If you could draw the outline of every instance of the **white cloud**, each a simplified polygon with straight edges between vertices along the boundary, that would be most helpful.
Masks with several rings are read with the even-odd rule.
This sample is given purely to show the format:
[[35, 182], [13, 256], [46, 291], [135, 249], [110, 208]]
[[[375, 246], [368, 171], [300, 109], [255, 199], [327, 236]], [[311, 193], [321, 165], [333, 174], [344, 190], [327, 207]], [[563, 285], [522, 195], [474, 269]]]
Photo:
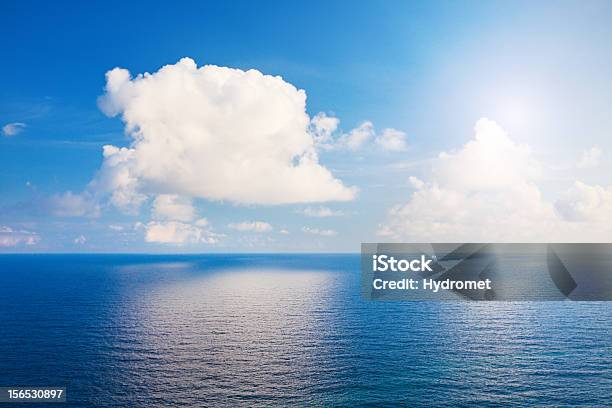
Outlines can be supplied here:
[[311, 122], [310, 131], [314, 139], [316, 147], [327, 150], [336, 149], [346, 149], [355, 151], [360, 149], [367, 145], [372, 141], [383, 150], [388, 151], [402, 151], [408, 148], [405, 133], [399, 130], [391, 128], [385, 128], [379, 135], [376, 131], [374, 125], [371, 121], [364, 121], [358, 126], [347, 133], [338, 132], [339, 119], [321, 112], [312, 118]]
[[341, 211], [335, 211], [327, 207], [321, 206], [319, 207], [307, 207], [299, 211], [303, 215], [311, 217], [327, 217], [342, 216], [345, 214]]
[[244, 232], [248, 231], [261, 233], [264, 232], [268, 232], [272, 231], [272, 227], [269, 223], [261, 221], [254, 221], [250, 222], [232, 223], [227, 226], [232, 229]]
[[561, 215], [566, 219], [571, 221], [588, 222], [597, 223], [601, 225], [612, 225], [612, 189], [607, 189], [600, 186], [593, 186], [577, 181], [572, 188], [567, 191], [564, 195], [555, 202], [555, 206]]
[[383, 150], [394, 151], [402, 151], [407, 149], [408, 147], [406, 139], [406, 135], [404, 132], [391, 128], [387, 128], [376, 138], [376, 142]]
[[355, 128], [346, 134], [341, 135], [337, 142], [338, 146], [350, 149], [351, 150], [356, 150], [360, 148], [364, 145], [371, 139], [375, 136], [375, 132], [373, 123], [369, 121], [365, 121]]
[[16, 230], [10, 227], [6, 226], [0, 226], [0, 247], [13, 247], [23, 245], [32, 246], [30, 245], [35, 245], [40, 241], [40, 237], [37, 233], [25, 230]]
[[547, 225], [554, 227], [556, 220], [554, 209], [551, 205], [543, 202], [538, 188], [525, 182], [515, 187], [510, 187], [495, 191], [467, 191], [446, 186], [442, 187], [436, 184], [430, 184], [414, 192], [406, 204], [394, 206], [389, 212], [387, 222], [379, 231], [380, 235], [401, 239], [434, 242], [496, 242], [507, 241], [528, 242], [544, 238]]
[[591, 147], [591, 148], [583, 151], [576, 165], [579, 168], [593, 168], [599, 166], [601, 159], [602, 154], [602, 150], [598, 147]]
[[17, 122], [13, 123], [9, 123], [3, 126], [2, 129], [2, 134], [5, 136], [9, 137], [14, 136], [24, 131], [27, 126], [25, 123]]
[[389, 211], [387, 220], [379, 229], [378, 234], [399, 240], [433, 242], [564, 242], [609, 240], [612, 236], [612, 191], [599, 186], [590, 186], [579, 182], [554, 203], [546, 201], [537, 185], [541, 166], [534, 160], [528, 147], [514, 143], [498, 124], [487, 119], [481, 119], [476, 124], [475, 137], [456, 152], [442, 153], [434, 163], [430, 182], [423, 182], [415, 178], [410, 181], [415, 189], [407, 203], [394, 206]]
[[139, 191], [140, 185], [140, 181], [132, 169], [136, 164], [136, 149], [120, 148], [106, 144], [103, 148], [103, 163], [94, 180], [90, 183], [89, 187], [92, 191], [111, 193], [111, 203], [125, 212], [133, 214], [137, 213], [142, 203], [147, 200], [147, 196]]
[[414, 176], [410, 176], [409, 178], [409, 182], [412, 187], [416, 189], [422, 189], [425, 185], [425, 183], [421, 180], [418, 178]]
[[110, 229], [114, 231], [119, 232], [124, 230], [124, 227], [120, 225], [115, 225], [111, 224], [110, 226], [109, 224], [109, 229]]
[[158, 195], [151, 206], [152, 218], [160, 220], [170, 220], [186, 222], [192, 221], [196, 216], [194, 207], [193, 207], [191, 198], [165, 194], [163, 195]]
[[163, 222], [153, 221], [144, 225], [145, 231], [145, 241], [151, 243], [174, 244], [179, 245], [201, 243], [213, 244], [218, 242], [218, 235], [214, 233], [210, 229], [206, 228], [208, 223], [204, 218], [197, 221], [194, 225], [186, 223], [174, 221]]
[[98, 217], [100, 214], [100, 206], [93, 195], [89, 192], [75, 193], [68, 191], [61, 194], [55, 194], [48, 199], [48, 204], [53, 215], [63, 217], [80, 217], [84, 216], [91, 217]]
[[329, 149], [333, 147], [333, 140], [332, 136], [338, 127], [339, 119], [321, 112], [320, 112], [311, 119], [311, 123], [310, 132], [313, 136], [315, 144], [318, 147]]
[[458, 151], [449, 153], [442, 152], [434, 166], [434, 176], [439, 184], [469, 191], [478, 190], [497, 190], [536, 180], [539, 175], [541, 166], [532, 157], [528, 145], [516, 144], [496, 122], [485, 118], [477, 121], [474, 130], [476, 135]]
[[337, 231], [330, 229], [322, 229], [306, 227], [303, 227], [302, 230], [303, 232], [311, 234], [323, 236], [327, 236], [328, 237], [337, 235]]
[[279, 233], [284, 235], [288, 235], [290, 232], [286, 229], [282, 229], [278, 231], [280, 232]]
[[[306, 94], [281, 78], [265, 75], [255, 70], [246, 71], [209, 65], [198, 68], [193, 60], [185, 58], [173, 65], [168, 65], [153, 74], [148, 73], [131, 78], [128, 70], [116, 68], [107, 73], [106, 93], [99, 99], [100, 108], [109, 116], [122, 115], [126, 131], [133, 139], [129, 148], [104, 146], [104, 163], [92, 185], [99, 191], [111, 193], [111, 202], [121, 208], [134, 211], [149, 195], [170, 194], [247, 204], [278, 204], [352, 200], [357, 189], [347, 187], [318, 162], [313, 136], [308, 132], [311, 122], [306, 112]], [[331, 122], [320, 119], [313, 124], [321, 130], [330, 129]]]
[[73, 240], [74, 244], [78, 245], [82, 245], [86, 243], [87, 241], [86, 237], [84, 235], [80, 235]]

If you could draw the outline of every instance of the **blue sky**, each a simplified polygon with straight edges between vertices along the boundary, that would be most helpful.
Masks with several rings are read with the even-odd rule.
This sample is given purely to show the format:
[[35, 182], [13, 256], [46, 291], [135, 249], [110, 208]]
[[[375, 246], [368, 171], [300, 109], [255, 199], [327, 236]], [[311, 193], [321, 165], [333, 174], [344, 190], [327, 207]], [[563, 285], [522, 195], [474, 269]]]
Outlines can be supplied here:
[[[491, 232], [503, 215], [478, 203], [506, 203], [508, 197], [522, 197], [513, 212], [542, 207], [538, 217], [551, 220], [532, 235], [509, 234], [508, 239], [538, 239], [592, 229], [588, 223], [611, 225], [610, 165], [606, 159], [611, 143], [612, 5], [608, 2], [339, 2], [180, 2], [173, 4], [106, 2], [97, 3], [4, 1], [0, 6], [3, 23], [0, 27], [0, 126], [10, 125], [0, 137], [0, 251], [194, 252], [225, 251], [357, 251], [362, 241], [500, 238]], [[66, 204], [66, 191], [82, 197], [103, 166], [102, 146], [129, 147], [135, 140], [125, 133], [121, 116], [109, 117], [98, 106], [98, 97], [105, 94], [105, 73], [117, 66], [129, 70], [133, 76], [175, 64], [187, 56], [200, 66], [210, 64], [277, 75], [307, 94], [306, 112], [312, 119], [319, 111], [340, 121], [332, 136], [334, 148], [317, 148], [318, 162], [346, 186], [360, 190], [352, 200], [271, 204], [187, 194], [197, 215], [188, 220], [153, 220], [151, 204], [159, 194], [185, 195], [185, 190], [147, 190], [147, 200], [138, 211], [125, 212], [109, 203], [109, 191]], [[470, 140], [480, 140], [474, 124], [486, 116], [506, 132], [512, 145], [503, 140], [492, 149], [509, 163], [501, 162], [494, 194], [476, 166], [479, 180], [457, 180], [443, 170], [476, 162], [489, 147], [466, 148]], [[198, 236], [164, 242], [146, 241], [147, 230], [164, 222], [181, 222]], [[374, 125], [370, 141], [358, 149], [343, 148], [341, 140], [367, 120]], [[402, 134], [405, 147], [387, 150], [378, 142], [387, 128]], [[472, 217], [490, 214], [491, 227], [474, 229]], [[536, 175], [522, 173], [512, 163], [534, 164]], [[481, 127], [481, 140], [495, 138], [496, 127]], [[89, 205], [84, 211], [62, 211], [59, 205]], [[608, 229], [582, 239], [610, 239]], [[450, 203], [463, 208], [464, 218], [447, 217], [455, 211]], [[440, 152], [451, 152], [451, 159], [438, 164]], [[439, 203], [426, 212], [419, 200]], [[528, 146], [528, 158], [518, 146]], [[200, 240], [198, 231], [210, 238]]]

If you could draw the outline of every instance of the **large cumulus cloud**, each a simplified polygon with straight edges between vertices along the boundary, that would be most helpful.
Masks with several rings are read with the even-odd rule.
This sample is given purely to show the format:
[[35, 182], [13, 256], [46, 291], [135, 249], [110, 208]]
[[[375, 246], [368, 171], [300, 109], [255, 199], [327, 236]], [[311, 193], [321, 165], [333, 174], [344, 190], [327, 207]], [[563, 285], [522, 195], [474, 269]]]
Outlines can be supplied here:
[[488, 119], [481, 119], [475, 124], [475, 137], [457, 151], [441, 153], [434, 161], [428, 179], [423, 181], [411, 176], [410, 181], [414, 189], [407, 202], [390, 208], [386, 222], [379, 229], [380, 235], [403, 240], [429, 242], [560, 242], [609, 241], [612, 237], [612, 190], [601, 186], [594, 186], [578, 181], [566, 191], [560, 193], [552, 200], [546, 200], [539, 186], [543, 166], [535, 159], [528, 146], [515, 143], [497, 123]]
[[106, 93], [99, 98], [99, 107], [109, 116], [121, 115], [127, 133], [132, 139], [129, 147], [104, 146], [104, 164], [92, 185], [99, 191], [109, 193], [114, 204], [127, 210], [136, 208], [151, 195], [168, 194], [245, 204], [280, 204], [352, 200], [356, 190], [346, 186], [319, 163], [312, 136], [309, 132], [310, 119], [306, 112], [306, 94], [281, 78], [262, 74], [254, 69], [246, 71], [209, 65], [198, 67], [190, 58], [183, 58], [177, 64], [165, 66], [153, 74], [146, 73], [132, 78], [126, 69], [116, 68], [107, 73]]

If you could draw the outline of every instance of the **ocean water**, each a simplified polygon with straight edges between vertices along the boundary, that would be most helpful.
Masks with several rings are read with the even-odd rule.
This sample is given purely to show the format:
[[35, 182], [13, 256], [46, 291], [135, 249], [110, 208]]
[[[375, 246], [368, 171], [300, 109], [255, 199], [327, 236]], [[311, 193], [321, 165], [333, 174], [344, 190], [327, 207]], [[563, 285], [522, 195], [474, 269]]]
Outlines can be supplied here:
[[68, 406], [120, 406], [143, 407], [194, 406], [500, 406], [612, 406], [612, 302], [372, 302], [359, 298], [359, 255], [260, 255], [153, 256], [139, 255], [0, 255], [0, 386], [67, 386]]

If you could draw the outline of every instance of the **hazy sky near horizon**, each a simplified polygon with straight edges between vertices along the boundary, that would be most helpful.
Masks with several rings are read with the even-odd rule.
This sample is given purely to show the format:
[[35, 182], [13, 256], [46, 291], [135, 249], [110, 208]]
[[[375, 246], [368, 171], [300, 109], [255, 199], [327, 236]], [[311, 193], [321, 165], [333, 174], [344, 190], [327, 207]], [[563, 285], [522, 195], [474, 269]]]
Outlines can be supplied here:
[[514, 2], [488, 1], [427, 2], [190, 2], [164, 3], [3, 1], [0, 5], [0, 53], [0, 252], [89, 252], [358, 251], [360, 242], [393, 241], [610, 241], [612, 237], [612, 3], [605, 1]]

